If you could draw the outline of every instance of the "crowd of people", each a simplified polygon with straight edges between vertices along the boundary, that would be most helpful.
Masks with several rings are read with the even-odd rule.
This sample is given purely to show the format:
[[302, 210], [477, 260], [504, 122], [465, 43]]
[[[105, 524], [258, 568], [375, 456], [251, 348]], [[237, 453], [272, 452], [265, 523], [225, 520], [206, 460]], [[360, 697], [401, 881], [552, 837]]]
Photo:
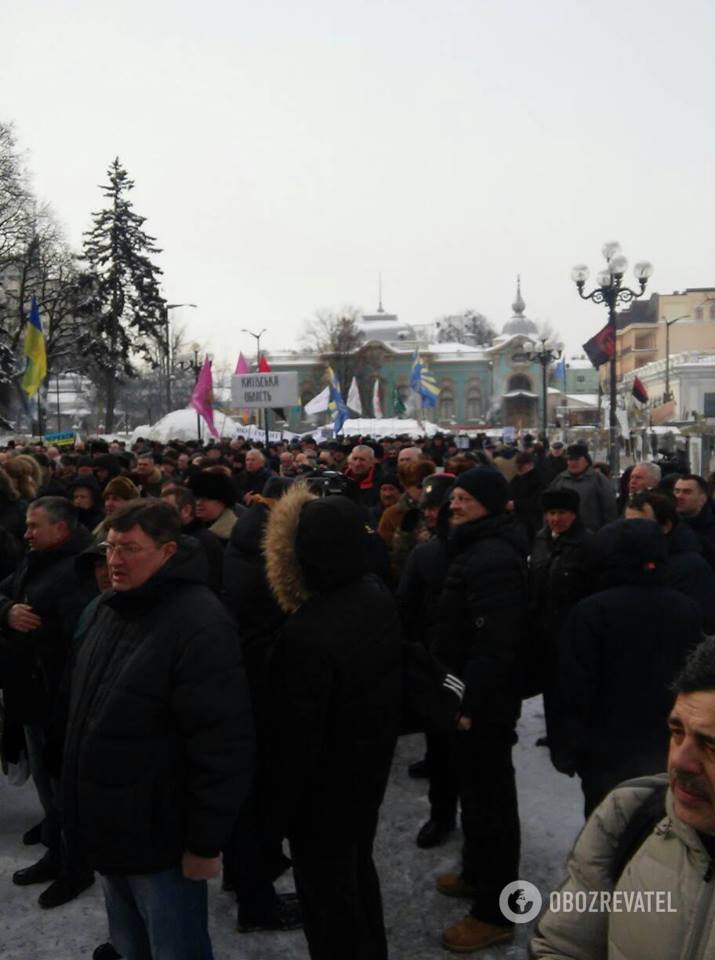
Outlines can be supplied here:
[[[711, 483], [679, 462], [641, 462], [613, 479], [582, 442], [493, 443], [481, 437], [462, 449], [452, 437], [406, 438], [317, 443], [311, 438], [265, 446], [238, 439], [213, 443], [93, 442], [67, 449], [10, 443], [0, 452], [0, 669], [3, 771], [17, 784], [30, 775], [45, 817], [21, 838], [47, 850], [11, 877], [17, 886], [46, 885], [37, 902], [46, 910], [67, 903], [102, 877], [110, 939], [95, 950], [97, 960], [210, 960], [206, 881], [218, 876], [237, 902], [238, 931], [303, 929], [313, 959], [387, 960], [388, 950], [373, 845], [397, 737], [416, 726], [406, 715], [406, 650], [420, 648], [456, 698], [447, 725], [422, 717], [425, 751], [408, 772], [427, 781], [430, 813], [414, 840], [420, 849], [441, 845], [462, 820], [462, 863], [434, 879], [438, 892], [470, 903], [469, 913], [441, 934], [444, 947], [463, 953], [511, 940], [514, 926], [500, 907], [501, 890], [519, 878], [520, 823], [512, 754], [523, 699], [543, 695], [546, 729], [537, 746], [547, 748], [558, 772], [581, 779], [587, 824], [572, 855], [565, 890], [610, 889], [626, 875], [630, 884], [647, 881], [646, 851], [659, 859], [661, 882], [677, 882], [682, 911], [715, 911], [715, 898], [689, 875], [715, 853], [715, 649], [707, 637], [715, 633], [715, 510]], [[625, 958], [643, 957], [634, 927], [581, 924], [546, 911], [531, 945], [536, 957], [605, 957], [609, 943]], [[665, 817], [679, 846], [663, 853], [648, 831], [667, 836]], [[276, 893], [275, 881], [292, 868], [296, 893]], [[651, 930], [649, 957], [667, 957]]]

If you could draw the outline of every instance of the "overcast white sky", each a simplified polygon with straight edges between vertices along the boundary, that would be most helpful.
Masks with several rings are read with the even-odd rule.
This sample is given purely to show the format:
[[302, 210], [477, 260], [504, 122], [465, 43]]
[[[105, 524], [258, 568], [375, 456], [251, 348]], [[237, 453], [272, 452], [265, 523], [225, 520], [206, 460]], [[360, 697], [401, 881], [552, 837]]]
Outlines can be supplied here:
[[378, 271], [383, 272], [384, 306], [410, 322], [423, 322], [470, 306], [485, 313], [500, 328], [510, 314], [516, 274], [520, 272], [529, 317], [552, 321], [572, 351], [606, 321], [604, 309], [579, 301], [568, 274], [575, 261], [599, 269], [601, 242], [618, 238], [631, 262], [644, 258], [654, 261], [653, 291], [715, 284], [714, 104], [715, 100], [715, 4], [710, 0], [363, 0], [204, 0], [203, 4], [181, 0], [22, 0], [3, 9], [0, 119], [14, 122], [41, 197], [51, 202], [72, 243], [79, 247], [110, 161], [118, 154], [136, 183], [133, 202], [163, 249], [164, 294], [171, 302], [194, 301], [200, 309], [182, 312], [191, 336], [202, 339], [221, 361], [254, 349], [240, 327], [269, 330], [263, 343], [268, 350], [293, 346], [304, 319], [320, 307], [376, 307]]

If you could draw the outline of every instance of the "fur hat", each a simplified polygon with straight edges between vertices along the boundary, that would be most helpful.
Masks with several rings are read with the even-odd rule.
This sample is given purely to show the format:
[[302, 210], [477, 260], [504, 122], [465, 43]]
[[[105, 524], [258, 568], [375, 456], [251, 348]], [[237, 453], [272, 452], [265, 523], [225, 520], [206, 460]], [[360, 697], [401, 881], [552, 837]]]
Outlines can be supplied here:
[[454, 482], [454, 487], [463, 489], [481, 504], [491, 514], [500, 514], [504, 512], [508, 498], [508, 484], [502, 473], [495, 468], [480, 466], [460, 473]]
[[423, 492], [420, 505], [423, 507], [439, 507], [446, 499], [450, 490], [455, 483], [455, 475], [448, 473], [432, 474], [425, 479], [422, 485]]
[[566, 488], [561, 489], [547, 490], [542, 494], [542, 508], [544, 512], [551, 510], [563, 510], [578, 513], [580, 502], [580, 497], [577, 491]]
[[592, 461], [586, 444], [582, 442], [578, 442], [571, 444], [567, 447], [566, 452], [567, 459], [577, 459], [584, 456], [591, 464]]
[[110, 495], [127, 501], [135, 499], [140, 496], [139, 491], [135, 485], [128, 477], [122, 476], [115, 476], [105, 486], [102, 496], [105, 498]]
[[233, 507], [236, 501], [236, 492], [232, 481], [229, 476], [219, 473], [202, 471], [191, 476], [188, 484], [195, 497], [212, 500], [220, 501], [227, 507]]
[[398, 469], [398, 477], [403, 487], [422, 486], [425, 479], [436, 472], [436, 466], [434, 462], [430, 460], [418, 460], [400, 465]]

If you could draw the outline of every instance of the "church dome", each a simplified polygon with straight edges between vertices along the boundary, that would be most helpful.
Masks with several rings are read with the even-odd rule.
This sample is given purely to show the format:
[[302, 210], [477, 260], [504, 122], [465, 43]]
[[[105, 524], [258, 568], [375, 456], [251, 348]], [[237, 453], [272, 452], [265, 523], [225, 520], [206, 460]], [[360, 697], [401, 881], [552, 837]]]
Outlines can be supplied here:
[[516, 297], [512, 305], [513, 313], [512, 317], [505, 324], [502, 332], [504, 336], [512, 336], [517, 335], [534, 336], [539, 332], [536, 323], [525, 316], [524, 311], [526, 306], [521, 294], [520, 283], [520, 275], [517, 278], [517, 290]]

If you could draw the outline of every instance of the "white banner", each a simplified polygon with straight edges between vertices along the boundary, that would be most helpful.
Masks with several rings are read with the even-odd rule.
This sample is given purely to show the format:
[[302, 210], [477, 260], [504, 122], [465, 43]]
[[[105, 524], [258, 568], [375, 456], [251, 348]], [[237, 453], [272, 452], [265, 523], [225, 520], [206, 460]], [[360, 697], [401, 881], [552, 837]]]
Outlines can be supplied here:
[[327, 410], [329, 405], [330, 387], [326, 386], [321, 392], [310, 400], [303, 408], [307, 416], [308, 415], [313, 415]]
[[362, 405], [359, 390], [356, 379], [356, 377], [353, 377], [349, 390], [347, 398], [347, 406], [361, 417], [362, 415]]
[[376, 377], [375, 380], [373, 392], [373, 415], [375, 419], [383, 419], [383, 414], [380, 396], [380, 385], [379, 378]]

